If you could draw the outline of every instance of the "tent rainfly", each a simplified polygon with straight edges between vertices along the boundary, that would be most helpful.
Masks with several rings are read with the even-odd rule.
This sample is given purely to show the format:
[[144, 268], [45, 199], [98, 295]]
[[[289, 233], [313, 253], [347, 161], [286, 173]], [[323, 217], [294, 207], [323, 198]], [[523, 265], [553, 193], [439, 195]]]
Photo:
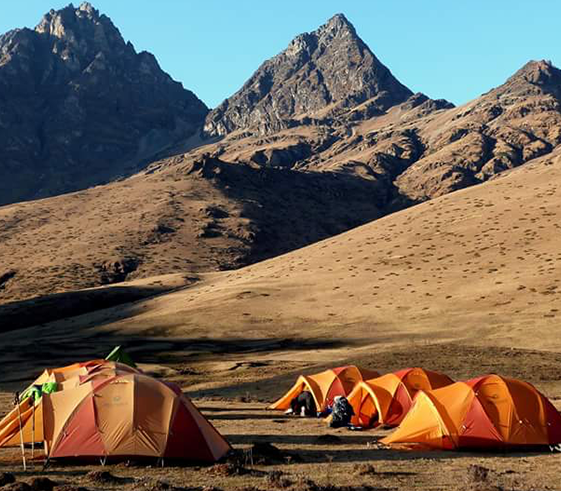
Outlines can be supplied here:
[[318, 411], [322, 411], [332, 404], [334, 398], [338, 395], [347, 396], [358, 382], [373, 378], [378, 377], [379, 373], [372, 370], [365, 369], [351, 365], [329, 369], [323, 372], [308, 376], [304, 375], [299, 376], [295, 383], [282, 398], [271, 405], [268, 409], [284, 410], [288, 409], [293, 398], [298, 396], [302, 392], [306, 390], [310, 391], [313, 396]]
[[181, 391], [175, 384], [163, 382], [142, 374], [128, 366], [113, 362], [88, 366], [89, 372], [76, 375], [60, 382], [61, 390], [51, 393], [43, 393], [40, 398], [28, 397], [0, 422], [0, 446], [19, 446], [21, 439], [25, 443], [44, 442], [45, 452], [49, 459], [70, 457], [83, 458], [150, 458], [180, 460], [200, 462], [214, 462], [231, 450], [229, 444]]
[[419, 392], [411, 409], [399, 427], [381, 442], [387, 444], [413, 444], [440, 449], [495, 448], [514, 448], [561, 444], [561, 416], [548, 399], [529, 383], [496, 375], [488, 375], [463, 382], [458, 382], [443, 388], [425, 392]]
[[[20, 398], [19, 409], [18, 405], [0, 421], [0, 447], [7, 446], [16, 446], [20, 444], [20, 437], [24, 444], [43, 442], [42, 430], [38, 425], [38, 421], [41, 417], [42, 411], [41, 399], [45, 394], [75, 388], [89, 381], [105, 379], [130, 373], [140, 373], [139, 371], [123, 364], [101, 360], [71, 365], [70, 366], [45, 370], [23, 394]], [[20, 425], [22, 430], [20, 436]]]
[[382, 424], [390, 427], [399, 425], [411, 407], [414, 398], [418, 392], [440, 388], [452, 384], [453, 380], [446, 375], [420, 368], [407, 368], [394, 373], [390, 373], [374, 379], [363, 381], [358, 383], [348, 397], [349, 402], [353, 408], [355, 414], [351, 420], [352, 425], [366, 427], [374, 427]]

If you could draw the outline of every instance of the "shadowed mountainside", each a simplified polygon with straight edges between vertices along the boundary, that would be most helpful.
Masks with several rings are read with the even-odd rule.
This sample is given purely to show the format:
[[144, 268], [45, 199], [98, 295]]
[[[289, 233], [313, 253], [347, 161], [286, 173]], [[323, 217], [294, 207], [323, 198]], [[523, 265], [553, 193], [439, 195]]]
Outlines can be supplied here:
[[204, 157], [194, 162], [180, 159], [168, 168], [112, 184], [54, 198], [0, 207], [0, 255], [4, 258], [0, 275], [0, 303], [170, 273], [197, 274], [201, 272], [233, 268], [307, 245], [379, 217], [383, 203], [376, 199], [376, 183], [333, 173], [312, 174], [285, 169], [257, 168], [243, 164], [231, 164], [215, 158]]
[[34, 29], [16, 29], [0, 36], [0, 183], [0, 204], [55, 195], [105, 182], [122, 175], [131, 174], [165, 148], [187, 138], [198, 130], [208, 110], [196, 96], [161, 70], [154, 56], [146, 52], [137, 53], [131, 43], [126, 43], [109, 18], [101, 14], [87, 2], [76, 9], [71, 5], [58, 11], [51, 10]]

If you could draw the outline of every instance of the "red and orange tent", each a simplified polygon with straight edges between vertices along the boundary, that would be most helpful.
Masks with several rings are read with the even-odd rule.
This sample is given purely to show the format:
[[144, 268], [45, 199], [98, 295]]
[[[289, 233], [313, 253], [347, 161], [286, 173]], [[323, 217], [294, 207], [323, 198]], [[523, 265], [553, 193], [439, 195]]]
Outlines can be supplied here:
[[[28, 388], [24, 393], [24, 397], [19, 404], [0, 421], [0, 447], [7, 446], [18, 446], [22, 440], [24, 444], [43, 442], [42, 423], [42, 409], [41, 400], [34, 397]], [[120, 363], [102, 360], [93, 360], [89, 362], [78, 363], [60, 368], [46, 369], [34, 382], [30, 387], [36, 386], [44, 388], [45, 384], [56, 384], [56, 391], [60, 391], [75, 388], [89, 381], [109, 378], [130, 373], [140, 373], [140, 371]]]
[[270, 406], [269, 409], [285, 410], [289, 408], [291, 400], [305, 390], [311, 391], [316, 404], [317, 410], [321, 411], [328, 407], [333, 401], [334, 397], [338, 395], [347, 396], [358, 382], [379, 376], [379, 373], [372, 370], [365, 369], [351, 365], [329, 369], [325, 371], [309, 376], [303, 375], [299, 376], [295, 383], [284, 396]]
[[358, 383], [348, 397], [349, 402], [353, 408], [355, 415], [351, 420], [352, 425], [366, 427], [373, 427], [382, 424], [389, 426], [398, 426], [413, 404], [413, 399], [418, 392], [440, 388], [451, 384], [455, 381], [446, 375], [440, 373], [419, 368], [408, 368]]
[[232, 448], [210, 423], [181, 392], [178, 387], [141, 374], [130, 373], [112, 378], [88, 382], [76, 388], [43, 396], [44, 439], [49, 458], [74, 457], [97, 457], [101, 458], [148, 457], [196, 461], [213, 462], [225, 455]]
[[[62, 390], [48, 394], [44, 393], [37, 401], [32, 397], [27, 398], [0, 422], [0, 446], [15, 446], [22, 443], [44, 442], [47, 458], [77, 457], [82, 458], [136, 458], [140, 457], [208, 462], [214, 462], [231, 450], [229, 444], [181, 391], [176, 385], [164, 382], [142, 374], [128, 366], [113, 362], [90, 365], [85, 373], [82, 366], [54, 373], [65, 373], [65, 379], [58, 378]], [[74, 376], [66, 378], [72, 372]]]
[[488, 375], [463, 382], [458, 382], [443, 388], [425, 392], [419, 392], [411, 409], [399, 427], [381, 442], [388, 444], [416, 444], [441, 449], [484, 448], [496, 448], [561, 444], [561, 416], [548, 399], [529, 383], [496, 375]]
[[80, 362], [61, 367], [45, 369], [42, 373], [31, 385], [41, 385], [44, 383], [54, 382], [59, 383], [76, 376], [81, 375], [86, 375], [91, 369], [108, 363], [112, 363], [102, 359], [96, 359], [83, 362]]

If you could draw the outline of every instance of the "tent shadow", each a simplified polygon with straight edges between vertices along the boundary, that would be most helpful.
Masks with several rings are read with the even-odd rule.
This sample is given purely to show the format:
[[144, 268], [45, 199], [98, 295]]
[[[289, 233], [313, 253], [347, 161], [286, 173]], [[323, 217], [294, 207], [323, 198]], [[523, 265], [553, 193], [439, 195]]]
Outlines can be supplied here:
[[[314, 435], [255, 435], [225, 434], [226, 437], [231, 444], [238, 445], [252, 445], [256, 443], [269, 443], [275, 445], [292, 445], [300, 447], [296, 449], [286, 449], [287, 454], [295, 456], [293, 462], [297, 462], [299, 457], [305, 463], [347, 463], [385, 461], [396, 461], [429, 460], [443, 461], [470, 457], [483, 459], [510, 458], [521, 458], [532, 457], [546, 454], [546, 452], [530, 451], [477, 452], [470, 451], [412, 450], [403, 450], [388, 448], [373, 447], [366, 446], [370, 443], [375, 445], [382, 436], [337, 436], [341, 438], [341, 442], [325, 444]], [[354, 448], [336, 448], [340, 445], [354, 445]], [[317, 446], [319, 448], [304, 448], [300, 446]], [[396, 475], [388, 471], [385, 475]]]
[[242, 413], [220, 414], [210, 414], [203, 408], [197, 407], [204, 412], [207, 419], [212, 420], [266, 420], [279, 421], [281, 420], [285, 423], [290, 421], [289, 419], [280, 415], [260, 414], [259, 415], [253, 414]]
[[322, 439], [322, 435], [275, 434], [261, 435], [244, 434], [228, 434], [226, 431], [224, 434], [230, 443], [239, 445], [261, 443], [270, 443], [276, 445], [308, 445], [323, 446], [354, 445], [364, 447], [359, 450], [362, 450], [369, 443], [375, 443], [381, 437], [373, 435], [355, 435], [349, 436], [338, 434], [328, 435], [340, 439], [335, 443], [327, 443]]

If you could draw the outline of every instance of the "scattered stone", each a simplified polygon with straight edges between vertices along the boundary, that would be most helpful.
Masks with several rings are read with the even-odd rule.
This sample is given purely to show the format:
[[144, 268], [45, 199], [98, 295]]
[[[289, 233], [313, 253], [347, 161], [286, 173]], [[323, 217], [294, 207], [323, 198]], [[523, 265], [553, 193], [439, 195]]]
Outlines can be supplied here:
[[216, 464], [212, 466], [207, 469], [207, 473], [211, 475], [216, 476], [228, 477], [236, 475], [243, 475], [251, 473], [251, 471], [238, 463], [223, 463], [221, 464]]
[[10, 473], [4, 472], [6, 473], [0, 473], [0, 487], [9, 484], [14, 483], [16, 480], [14, 475]]
[[342, 442], [342, 439], [336, 435], [324, 434], [325, 435], [321, 435], [316, 438], [316, 442], [322, 444], [337, 444]]
[[112, 484], [119, 483], [122, 479], [113, 475], [107, 471], [94, 470], [87, 473], [85, 477], [92, 482], [98, 484]]
[[488, 481], [489, 475], [489, 469], [482, 466], [476, 465], [469, 465], [467, 472], [467, 480], [470, 482], [477, 482], [479, 483]]
[[30, 485], [24, 482], [14, 482], [12, 483], [2, 487], [2, 491], [32, 491], [32, 489]]
[[366, 475], [375, 475], [378, 473], [377, 472], [375, 468], [372, 464], [368, 463], [362, 463], [354, 466], [354, 470], [356, 474], [363, 476]]
[[266, 478], [267, 483], [279, 489], [283, 489], [291, 487], [293, 483], [282, 471], [277, 470], [269, 473]]
[[46, 477], [37, 477], [33, 479], [30, 484], [31, 488], [35, 491], [53, 491], [53, 488], [58, 484]]
[[179, 491], [184, 489], [173, 486], [167, 482], [162, 480], [147, 478], [140, 478], [133, 489], [133, 491]]

